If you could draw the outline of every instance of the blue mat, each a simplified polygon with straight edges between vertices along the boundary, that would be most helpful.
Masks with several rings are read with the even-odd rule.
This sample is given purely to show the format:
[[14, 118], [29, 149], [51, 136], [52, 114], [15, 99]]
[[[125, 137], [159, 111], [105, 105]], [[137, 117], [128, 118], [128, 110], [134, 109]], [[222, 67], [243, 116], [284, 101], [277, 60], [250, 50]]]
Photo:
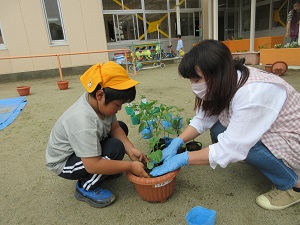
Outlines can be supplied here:
[[0, 99], [0, 130], [2, 130], [14, 121], [20, 113], [27, 103], [27, 100], [25, 100], [26, 96], [21, 96], [23, 97], [12, 98], [4, 99]]

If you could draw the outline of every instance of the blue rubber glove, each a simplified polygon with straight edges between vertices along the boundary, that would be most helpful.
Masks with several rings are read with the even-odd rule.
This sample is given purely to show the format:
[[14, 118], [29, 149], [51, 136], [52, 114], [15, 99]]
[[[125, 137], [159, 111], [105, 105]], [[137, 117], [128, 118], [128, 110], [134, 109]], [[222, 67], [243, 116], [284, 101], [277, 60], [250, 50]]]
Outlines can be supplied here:
[[186, 151], [184, 152], [176, 155], [167, 160], [165, 160], [163, 164], [160, 166], [154, 168], [150, 173], [151, 176], [159, 176], [175, 170], [181, 167], [182, 166], [189, 165], [188, 162], [189, 157], [188, 155], [188, 151]]
[[178, 138], [173, 139], [169, 146], [162, 151], [162, 161], [163, 161], [170, 158], [175, 155], [176, 155], [178, 148], [182, 146], [184, 143], [184, 142], [181, 138], [177, 137]]

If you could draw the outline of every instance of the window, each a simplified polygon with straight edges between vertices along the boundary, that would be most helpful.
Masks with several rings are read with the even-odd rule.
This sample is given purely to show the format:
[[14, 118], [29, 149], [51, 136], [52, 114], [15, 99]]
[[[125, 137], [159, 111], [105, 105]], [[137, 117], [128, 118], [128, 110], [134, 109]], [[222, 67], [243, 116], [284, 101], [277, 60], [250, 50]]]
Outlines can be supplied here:
[[157, 0], [159, 1], [155, 0], [157, 1], [153, 0], [155, 1], [151, 0], [146, 0], [144, 1], [145, 7], [145, 9], [148, 10], [167, 10], [167, 1], [161, 1]]
[[132, 14], [118, 15], [114, 15], [106, 14], [108, 15], [104, 15], [104, 18], [106, 34], [107, 42], [113, 42], [125, 40], [133, 40], [144, 39], [144, 36], [141, 35], [144, 33], [143, 19], [142, 21], [143, 15], [141, 14]]
[[[201, 2], [202, 1], [196, 0], [187, 0], [183, 1], [179, 0], [179, 6], [181, 9], [188, 8], [200, 8]], [[171, 9], [175, 9], [176, 7], [176, 0], [170, 0], [170, 7]]]
[[[201, 24], [199, 24], [199, 12], [195, 12], [193, 13], [182, 13], [180, 14], [181, 32], [181, 36], [202, 36]], [[173, 24], [171, 27], [171, 36], [173, 37], [177, 37], [178, 32], [177, 31], [177, 24], [176, 13], [170, 13], [171, 24]]]
[[260, 16], [256, 16], [255, 23], [255, 30], [257, 31], [264, 30], [268, 30], [269, 28], [270, 9], [270, 6], [271, 5], [268, 4], [264, 5], [256, 7], [256, 15], [258, 15]]
[[103, 10], [127, 10], [138, 9], [142, 9], [141, 2], [141, 0], [113, 0], [115, 1], [109, 0], [102, 0], [103, 8]]
[[103, 10], [122, 10], [122, 0], [117, 1], [120, 3], [118, 4], [115, 2], [111, 0], [102, 0], [103, 8]]
[[5, 43], [4, 42], [4, 38], [2, 33], [1, 24], [0, 25], [0, 51], [2, 49], [6, 49]]
[[[127, 9], [142, 9], [141, 2], [141, 0], [123, 0], [124, 8]], [[121, 3], [121, 0], [120, 1]]]
[[181, 13], [180, 15], [181, 31], [181, 35], [184, 36], [200, 36], [198, 35], [200, 34], [196, 35], [196, 33], [199, 28], [199, 14], [197, 13]]
[[[267, 1], [259, 0], [256, 5], [256, 9], [255, 28], [256, 31], [260, 31], [267, 30], [279, 27], [280, 28], [285, 27], [286, 23], [287, 15], [288, 8], [287, 10], [287, 1], [285, 1], [273, 0], [271, 13], [270, 10], [270, 1]], [[250, 2], [244, 2], [242, 16], [243, 17], [242, 22], [242, 29], [245, 33], [245, 31], [250, 31], [250, 25], [251, 13]], [[270, 15], [271, 17], [271, 21], [270, 20]], [[270, 28], [270, 23], [271, 23], [271, 27]]]
[[[127, 42], [130, 40], [149, 40], [174, 38], [177, 36], [176, 4], [176, 0], [168, 0], [170, 1], [158, 0], [102, 0], [104, 20], [106, 33], [107, 42]], [[181, 31], [182, 36], [200, 36], [200, 29], [199, 18], [200, 10], [199, 6], [201, 5], [199, 0], [179, 0], [180, 8], [185, 9], [180, 13]], [[170, 25], [168, 23], [170, 18]]]
[[278, 2], [273, 2], [273, 15], [272, 28], [280, 27], [284, 27], [286, 26], [287, 18], [287, 14], [289, 10], [288, 9], [288, 3], [286, 2], [282, 2], [276, 1]]
[[59, 3], [59, 0], [43, 0], [44, 2], [44, 6], [46, 18], [47, 20], [48, 30], [50, 38], [50, 43], [52, 44], [56, 44], [65, 43], [66, 38], [65, 37], [63, 25], [62, 20]]
[[201, 1], [195, 0], [186, 0], [186, 8], [200, 8]]
[[4, 44], [3, 35], [2, 37], [1, 26], [0, 29], [0, 45], [3, 44]]

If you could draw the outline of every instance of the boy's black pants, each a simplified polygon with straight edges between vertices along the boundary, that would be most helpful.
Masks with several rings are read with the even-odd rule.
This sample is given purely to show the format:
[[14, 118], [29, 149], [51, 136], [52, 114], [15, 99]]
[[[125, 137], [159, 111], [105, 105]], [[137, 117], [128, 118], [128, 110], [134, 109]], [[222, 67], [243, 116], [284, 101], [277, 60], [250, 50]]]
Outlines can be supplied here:
[[[103, 180], [110, 176], [109, 175], [97, 174], [89, 174], [85, 169], [82, 162], [80, 157], [77, 157], [74, 152], [69, 158], [63, 170], [58, 176], [71, 180], [80, 180], [80, 185], [84, 187], [85, 190], [91, 190], [97, 188]], [[123, 144], [120, 140], [116, 138], [109, 137], [100, 142], [102, 149], [102, 153], [101, 157], [106, 158], [113, 160], [123, 160], [125, 153], [125, 148]], [[128, 128], [126, 124], [122, 121], [118, 121], [120, 126], [124, 131], [127, 136], [128, 134]]]

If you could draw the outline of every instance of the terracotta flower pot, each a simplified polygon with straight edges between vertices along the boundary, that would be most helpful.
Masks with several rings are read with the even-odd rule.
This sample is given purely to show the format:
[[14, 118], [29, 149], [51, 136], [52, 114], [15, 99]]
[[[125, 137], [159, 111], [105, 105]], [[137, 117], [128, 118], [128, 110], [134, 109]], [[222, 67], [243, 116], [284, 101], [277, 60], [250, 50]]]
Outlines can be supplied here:
[[162, 203], [166, 201], [173, 193], [175, 189], [176, 177], [180, 170], [181, 169], [176, 170], [161, 176], [152, 178], [146, 178], [138, 177], [131, 173], [132, 172], [127, 172], [127, 178], [133, 183], [134, 183], [136, 190], [141, 198], [146, 201], [151, 202], [160, 202]]
[[57, 84], [60, 90], [64, 90], [68, 89], [68, 81], [64, 80], [65, 81], [57, 81]]
[[245, 60], [244, 64], [245, 63], [247, 65], [258, 65], [260, 62], [260, 53], [258, 52], [253, 52], [247, 51], [249, 52], [235, 52], [231, 53], [233, 58], [233, 59], [238, 58], [244, 58]]
[[273, 62], [272, 68], [272, 72], [277, 75], [280, 76], [284, 74], [287, 70], [288, 69], [288, 65], [283, 61], [278, 61], [274, 63]]
[[272, 73], [272, 64], [265, 64], [264, 67], [265, 67], [265, 71], [271, 73]]
[[19, 86], [18, 85], [17, 90], [20, 96], [26, 96], [30, 94], [30, 86]]

